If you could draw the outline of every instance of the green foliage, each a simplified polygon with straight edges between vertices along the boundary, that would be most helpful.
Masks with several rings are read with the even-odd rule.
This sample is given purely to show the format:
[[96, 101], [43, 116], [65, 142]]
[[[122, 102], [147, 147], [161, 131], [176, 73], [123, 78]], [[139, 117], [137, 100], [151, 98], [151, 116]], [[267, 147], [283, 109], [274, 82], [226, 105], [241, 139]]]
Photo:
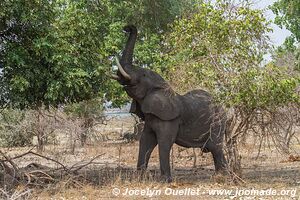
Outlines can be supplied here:
[[[1, 37], [5, 43], [2, 53], [3, 58], [2, 62], [4, 67], [4, 78], [10, 89], [10, 101], [17, 107], [38, 107], [43, 104], [50, 105], [56, 105], [70, 101], [79, 101], [83, 99], [88, 99], [98, 94], [100, 88], [106, 77], [104, 75], [104, 66], [99, 65], [100, 60], [98, 50], [103, 40], [103, 35], [99, 33], [101, 29], [101, 15], [97, 15], [89, 12], [92, 5], [90, 5], [84, 1], [33, 1], [33, 4], [27, 4], [22, 1], [12, 3], [11, 1], [4, 1], [6, 9], [5, 18], [1, 20], [6, 22], [7, 29], [12, 29], [12, 34], [17, 34], [17, 38], [12, 40], [6, 37], [11, 37], [8, 31], [4, 31], [5, 37]], [[17, 26], [28, 27], [16, 33], [15, 29]], [[12, 6], [14, 6], [16, 15], [10, 16]], [[21, 24], [11, 25], [8, 24], [15, 20]]]
[[[111, 71], [113, 56], [118, 55], [123, 47], [126, 39], [121, 30], [124, 25], [130, 23], [137, 25], [139, 30], [139, 37], [137, 42], [134, 60], [135, 64], [153, 69], [169, 77], [172, 83], [176, 83], [178, 89], [184, 91], [198, 86], [207, 88], [230, 105], [235, 105], [242, 102], [250, 107], [256, 105], [262, 106], [261, 102], [248, 102], [247, 98], [252, 100], [261, 98], [250, 98], [249, 96], [258, 94], [251, 92], [263, 85], [257, 85], [255, 80], [270, 81], [265, 75], [268, 70], [260, 67], [263, 56], [268, 49], [267, 35], [269, 22], [263, 17], [262, 11], [253, 9], [245, 2], [236, 7], [230, 0], [219, 0], [214, 2], [198, 0], [181, 1], [177, 0], [152, 1], [148, 0], [121, 1], [53, 0], [28, 1], [22, 0], [2, 0], [0, 4], [0, 61], [2, 72], [0, 85], [1, 93], [1, 105], [6, 104], [8, 100], [14, 107], [24, 108], [28, 107], [37, 108], [44, 104], [45, 106], [64, 104], [71, 102], [83, 102], [88, 103], [88, 99], [106, 98], [118, 106], [123, 104], [129, 99], [117, 82], [111, 80], [105, 75]], [[282, 79], [294, 84], [298, 79], [294, 77], [289, 78], [284, 76]], [[282, 68], [280, 73], [284, 74], [286, 68]], [[286, 43], [291, 46], [293, 39]], [[79, 103], [80, 110], [84, 103]], [[282, 90], [286, 87], [277, 86]]]
[[[45, 67], [41, 68], [41, 73], [34, 77], [33, 76], [38, 72], [37, 67], [43, 58], [39, 58], [38, 52], [35, 49], [33, 40], [42, 36], [50, 30], [50, 21], [54, 19], [53, 6], [47, 1], [32, 1], [30, 2], [22, 0], [12, 1], [6, 0], [1, 2], [1, 16], [0, 20], [1, 28], [0, 41], [2, 46], [0, 54], [1, 59], [0, 62], [3, 66], [3, 82], [8, 85], [11, 93], [20, 93], [12, 98], [17, 101], [23, 101], [28, 98], [25, 96], [29, 93], [28, 88], [33, 89], [28, 101], [39, 98], [38, 96], [42, 95], [40, 91], [44, 89], [40, 86], [38, 87], [30, 79], [42, 80], [40, 79], [48, 80], [45, 76]], [[11, 95], [9, 98], [12, 99]]]
[[228, 106], [237, 106], [249, 111], [256, 109], [266, 110], [273, 109], [293, 103], [299, 103], [300, 101], [299, 95], [295, 91], [300, 82], [300, 78], [292, 77], [287, 73], [286, 73], [285, 69], [281, 69], [271, 63], [263, 68], [255, 68], [245, 71], [235, 78], [232, 81], [230, 88], [226, 88], [221, 94], [224, 95], [222, 101], [226, 100], [225, 103]]
[[300, 71], [300, 49], [299, 45], [300, 39], [300, 0], [292, 0], [294, 1], [286, 0], [278, 0], [278, 1], [274, 3], [271, 7], [272, 11], [276, 14], [275, 23], [281, 27], [285, 27], [289, 30], [291, 31], [292, 35], [286, 38], [284, 44], [280, 47], [278, 49], [275, 53], [274, 57], [277, 59], [281, 59], [286, 54], [288, 54], [293, 53], [296, 60], [295, 61], [290, 67], [294, 67], [294, 69]]
[[295, 90], [299, 82], [299, 78], [290, 76], [285, 68], [279, 68], [272, 64], [262, 67], [263, 56], [267, 51], [269, 47], [267, 33], [270, 29], [268, 25], [270, 22], [265, 19], [262, 11], [253, 9], [247, 3], [239, 6], [231, 4], [230, 1], [219, 1], [215, 3], [207, 3], [203, 2], [196, 5], [196, 9], [191, 13], [175, 22], [172, 28], [172, 32], [166, 37], [167, 47], [170, 53], [165, 55], [167, 66], [166, 75], [170, 77], [173, 84], [182, 92], [197, 87], [207, 88], [214, 94], [217, 100], [223, 103], [228, 107], [241, 107], [246, 110], [273, 108], [277, 106], [285, 105], [292, 102], [300, 102]]
[[4, 81], [2, 76], [0, 74], [0, 110], [6, 106], [8, 102], [8, 98], [7, 95], [8, 93], [7, 86]]
[[299, 42], [300, 42], [300, 0], [279, 0], [273, 4], [271, 8], [274, 13], [276, 14], [275, 23], [281, 26], [281, 27], [285, 26], [286, 28], [292, 32], [294, 38]]
[[67, 105], [64, 110], [66, 113], [70, 115], [74, 118], [89, 118], [96, 119], [100, 117], [103, 113], [103, 103], [101, 99], [92, 99], [88, 100], [80, 102]]
[[8, 98], [13, 106], [22, 108], [31, 107], [35, 108], [43, 105], [56, 105], [71, 102], [78, 102], [106, 94], [107, 98], [113, 100], [116, 106], [123, 104], [127, 99], [119, 85], [109, 79], [105, 74], [111, 67], [111, 57], [117, 55], [121, 50], [126, 40], [121, 30], [124, 25], [130, 23], [136, 24], [140, 31], [140, 40], [144, 42], [139, 47], [139, 53], [138, 58], [142, 58], [138, 64], [150, 65], [160, 59], [159, 54], [153, 53], [153, 48], [157, 48], [161, 41], [159, 34], [167, 29], [167, 24], [171, 22], [187, 8], [190, 3], [183, 4], [180, 0], [167, 0], [156, 2], [147, 0], [121, 1], [53, 0], [30, 1], [22, 0], [2, 0], [0, 4], [1, 9], [0, 14], [0, 61], [3, 71], [2, 81], [9, 91]]
[[9, 89], [9, 100], [17, 107], [38, 107], [42, 104], [53, 105], [69, 102], [76, 102], [106, 94], [107, 98], [113, 100], [115, 105], [120, 105], [127, 101], [127, 97], [117, 83], [113, 82], [106, 77], [105, 72], [111, 68], [111, 57], [119, 53], [125, 42], [124, 34], [120, 31], [125, 24], [130, 23], [136, 24], [140, 30], [139, 39], [143, 42], [137, 44], [137, 64], [152, 67], [161, 61], [160, 54], [161, 33], [167, 30], [167, 24], [171, 22], [191, 5], [192, 1], [183, 2], [176, 0], [168, 0], [157, 2], [146, 0], [124, 1], [87, 1], [83, 0], [77, 1], [68, 0], [42, 1], [34, 1], [30, 3], [21, 0], [13, 2], [9, 0], [1, 1], [1, 7], [5, 8], [0, 15], [1, 27], [0, 37], [1, 43], [5, 44], [0, 52], [4, 69], [4, 81]]

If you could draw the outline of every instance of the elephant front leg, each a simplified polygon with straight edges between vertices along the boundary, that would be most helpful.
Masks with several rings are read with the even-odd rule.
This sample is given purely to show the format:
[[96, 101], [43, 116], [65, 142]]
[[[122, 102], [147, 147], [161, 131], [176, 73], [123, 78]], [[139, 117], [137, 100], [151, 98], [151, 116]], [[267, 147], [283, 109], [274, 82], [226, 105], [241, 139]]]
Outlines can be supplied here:
[[146, 170], [151, 154], [153, 150], [157, 144], [157, 140], [155, 135], [153, 131], [151, 130], [145, 125], [144, 131], [142, 132], [139, 144], [139, 154], [138, 158], [137, 169], [142, 171], [142, 172]]
[[160, 168], [162, 181], [169, 182], [173, 181], [172, 180], [170, 166], [170, 153], [172, 146], [175, 142], [178, 131], [178, 121], [176, 118], [175, 120], [169, 121], [159, 121], [156, 125], [156, 130], [155, 130], [157, 137], [159, 152]]
[[161, 142], [159, 145], [159, 157], [160, 163], [161, 177], [162, 181], [167, 182], [172, 182], [171, 172], [170, 165], [170, 153], [172, 145], [172, 144], [165, 143]]

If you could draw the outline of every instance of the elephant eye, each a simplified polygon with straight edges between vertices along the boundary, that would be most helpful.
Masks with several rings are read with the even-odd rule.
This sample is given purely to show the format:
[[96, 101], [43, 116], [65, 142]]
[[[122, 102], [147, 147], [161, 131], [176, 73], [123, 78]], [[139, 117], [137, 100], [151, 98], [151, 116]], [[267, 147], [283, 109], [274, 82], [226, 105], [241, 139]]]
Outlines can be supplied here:
[[144, 72], [143, 76], [145, 77], [146, 75]]

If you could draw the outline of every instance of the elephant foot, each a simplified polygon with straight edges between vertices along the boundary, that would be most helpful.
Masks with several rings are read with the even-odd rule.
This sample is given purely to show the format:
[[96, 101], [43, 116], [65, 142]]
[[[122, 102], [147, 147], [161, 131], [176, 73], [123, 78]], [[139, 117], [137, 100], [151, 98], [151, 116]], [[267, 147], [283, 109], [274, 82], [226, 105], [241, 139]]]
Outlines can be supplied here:
[[230, 171], [226, 168], [223, 168], [215, 171], [215, 175], [221, 175], [226, 176], [230, 175]]
[[144, 168], [138, 168], [137, 171], [137, 175], [139, 180], [141, 181], [145, 179], [146, 173], [146, 169]]
[[160, 178], [160, 182], [165, 183], [171, 183], [173, 181], [171, 176], [162, 175]]
[[222, 184], [227, 183], [229, 179], [229, 176], [228, 176], [221, 174], [215, 174], [212, 176], [212, 180], [217, 183]]

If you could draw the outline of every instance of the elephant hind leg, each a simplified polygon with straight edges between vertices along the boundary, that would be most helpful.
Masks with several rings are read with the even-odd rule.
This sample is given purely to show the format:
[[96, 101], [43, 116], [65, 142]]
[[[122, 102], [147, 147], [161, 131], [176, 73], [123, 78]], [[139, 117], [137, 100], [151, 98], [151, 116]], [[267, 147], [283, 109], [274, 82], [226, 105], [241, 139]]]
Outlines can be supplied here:
[[216, 173], [226, 173], [228, 169], [227, 161], [226, 160], [224, 154], [223, 149], [221, 144], [214, 144], [211, 142], [209, 142], [209, 143], [206, 147], [212, 154], [214, 162], [215, 168]]
[[218, 173], [222, 173], [227, 172], [228, 168], [227, 167], [227, 162], [224, 155], [222, 148], [217, 148], [212, 151], [211, 151], [213, 158], [215, 167], [215, 171]]

